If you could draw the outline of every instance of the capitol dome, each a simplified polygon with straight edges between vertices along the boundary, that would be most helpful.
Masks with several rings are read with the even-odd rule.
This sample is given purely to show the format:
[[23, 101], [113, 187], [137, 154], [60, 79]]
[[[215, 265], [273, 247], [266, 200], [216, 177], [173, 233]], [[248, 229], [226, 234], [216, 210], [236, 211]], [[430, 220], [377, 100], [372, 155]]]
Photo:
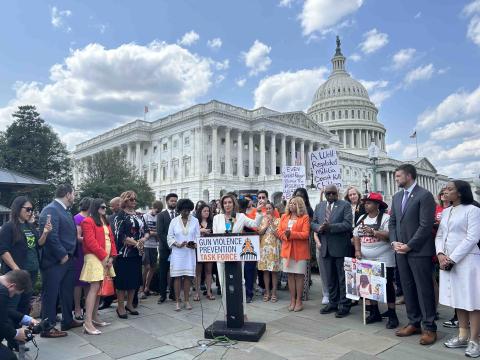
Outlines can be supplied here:
[[317, 123], [328, 128], [330, 132], [338, 136], [342, 149], [355, 154], [367, 155], [370, 143], [374, 142], [379, 147], [381, 154], [385, 156], [385, 127], [377, 119], [378, 110], [375, 105], [370, 99], [367, 90], [360, 82], [352, 78], [345, 68], [346, 59], [341, 52], [340, 41], [337, 35], [337, 45], [335, 54], [332, 60], [332, 71], [328, 79], [318, 88], [313, 97], [312, 104], [307, 113]]

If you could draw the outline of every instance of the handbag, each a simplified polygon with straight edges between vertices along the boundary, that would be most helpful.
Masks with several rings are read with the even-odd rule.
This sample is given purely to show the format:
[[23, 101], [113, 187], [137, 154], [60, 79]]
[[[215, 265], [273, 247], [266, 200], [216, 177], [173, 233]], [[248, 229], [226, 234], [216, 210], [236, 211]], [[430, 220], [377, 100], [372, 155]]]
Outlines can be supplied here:
[[98, 292], [97, 295], [103, 297], [110, 296], [114, 295], [115, 292], [113, 280], [110, 276], [106, 274], [104, 277], [104, 279], [101, 284]]

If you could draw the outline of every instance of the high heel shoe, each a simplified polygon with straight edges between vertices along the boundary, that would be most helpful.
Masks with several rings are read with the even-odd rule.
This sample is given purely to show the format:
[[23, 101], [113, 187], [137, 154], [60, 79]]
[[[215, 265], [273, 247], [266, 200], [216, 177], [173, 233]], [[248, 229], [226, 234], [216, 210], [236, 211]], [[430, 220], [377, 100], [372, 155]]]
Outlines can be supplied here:
[[128, 317], [127, 313], [123, 314], [120, 314], [117, 308], [116, 310], [117, 316], [121, 319], [128, 319]]
[[129, 309], [126, 305], [125, 308], [126, 310], [129, 314], [134, 315], [139, 315], [139, 312], [138, 311]]
[[85, 325], [84, 323], [83, 326], [83, 332], [84, 334], [93, 335], [100, 335], [102, 332], [96, 329], [93, 331], [88, 330]]
[[92, 323], [97, 326], [104, 327], [110, 325], [112, 324], [104, 321], [99, 322], [94, 320], [92, 320]]

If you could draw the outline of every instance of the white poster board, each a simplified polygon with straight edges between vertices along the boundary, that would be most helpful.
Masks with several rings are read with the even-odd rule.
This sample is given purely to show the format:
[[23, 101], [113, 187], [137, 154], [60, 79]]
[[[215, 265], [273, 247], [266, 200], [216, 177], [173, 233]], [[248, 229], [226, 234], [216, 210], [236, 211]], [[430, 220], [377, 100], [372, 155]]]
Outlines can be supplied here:
[[300, 187], [305, 187], [306, 177], [305, 170], [305, 166], [283, 166], [282, 170], [283, 188], [283, 199], [287, 200], [291, 198], [295, 190]]
[[336, 149], [332, 148], [328, 149], [323, 149], [310, 153], [310, 158], [313, 174], [314, 183], [319, 191], [329, 185], [335, 185], [339, 189], [343, 188], [342, 178]]
[[363, 260], [349, 257], [344, 258], [345, 279], [347, 298], [355, 300], [362, 298], [368, 299], [385, 303], [387, 302], [386, 296], [386, 270], [385, 263], [376, 261]]
[[259, 235], [235, 235], [221, 234], [223, 235], [218, 235], [202, 237], [197, 238], [197, 260], [200, 262], [235, 261], [256, 261], [260, 260], [260, 256]]

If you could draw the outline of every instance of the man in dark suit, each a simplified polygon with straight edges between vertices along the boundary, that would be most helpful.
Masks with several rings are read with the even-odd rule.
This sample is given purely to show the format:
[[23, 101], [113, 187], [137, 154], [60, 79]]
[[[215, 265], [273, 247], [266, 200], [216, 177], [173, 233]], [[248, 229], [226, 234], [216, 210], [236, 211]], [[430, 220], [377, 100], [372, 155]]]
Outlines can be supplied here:
[[[167, 238], [168, 230], [171, 220], [178, 215], [176, 212], [176, 206], [178, 197], [175, 193], [171, 193], [166, 196], [167, 209], [161, 212], [157, 216], [157, 225], [156, 223], [157, 234], [159, 241], [159, 264], [158, 268], [159, 288], [160, 296], [158, 302], [160, 304], [166, 300], [166, 293], [168, 281], [168, 273], [170, 266], [169, 257], [171, 253], [171, 250], [168, 245]], [[170, 281], [170, 290], [169, 297], [171, 300], [175, 300], [175, 296], [172, 284]]]
[[[73, 205], [75, 194], [73, 187], [68, 184], [62, 184], [56, 190], [55, 199], [42, 210], [39, 219], [41, 233], [49, 218], [53, 229], [49, 234], [44, 245], [39, 247], [40, 259], [40, 267], [42, 278], [42, 309], [41, 314], [43, 319], [48, 318], [52, 328], [49, 332], [41, 332], [41, 336], [53, 338], [67, 336], [66, 331], [72, 328], [82, 326], [81, 322], [75, 321], [72, 316], [74, 281], [75, 272], [74, 263], [74, 257], [76, 253], [77, 241], [77, 230], [72, 215], [68, 209]], [[61, 332], [52, 326], [56, 323], [56, 310], [57, 300], [59, 293], [62, 312]]]
[[338, 190], [335, 185], [330, 185], [325, 188], [325, 194], [327, 201], [323, 201], [316, 206], [313, 219], [311, 226], [313, 230], [318, 233], [320, 240], [320, 254], [324, 260], [328, 279], [329, 299], [329, 303], [319, 312], [322, 314], [327, 314], [335, 311], [337, 319], [346, 316], [350, 312], [351, 301], [346, 296], [346, 291], [344, 265], [344, 257], [350, 256], [351, 250], [352, 212], [350, 204], [342, 200], [338, 200]]
[[435, 253], [435, 245], [432, 237], [435, 209], [435, 203], [433, 195], [416, 183], [417, 172], [414, 166], [410, 164], [405, 164], [396, 168], [395, 179], [399, 187], [404, 189], [394, 195], [389, 223], [389, 239], [396, 253], [396, 259], [403, 291], [409, 324], [396, 332], [396, 336], [409, 336], [421, 333], [421, 323], [423, 323], [423, 329], [419, 344], [426, 345], [432, 344], [436, 341], [435, 306], [435, 300], [432, 276], [432, 257]]

